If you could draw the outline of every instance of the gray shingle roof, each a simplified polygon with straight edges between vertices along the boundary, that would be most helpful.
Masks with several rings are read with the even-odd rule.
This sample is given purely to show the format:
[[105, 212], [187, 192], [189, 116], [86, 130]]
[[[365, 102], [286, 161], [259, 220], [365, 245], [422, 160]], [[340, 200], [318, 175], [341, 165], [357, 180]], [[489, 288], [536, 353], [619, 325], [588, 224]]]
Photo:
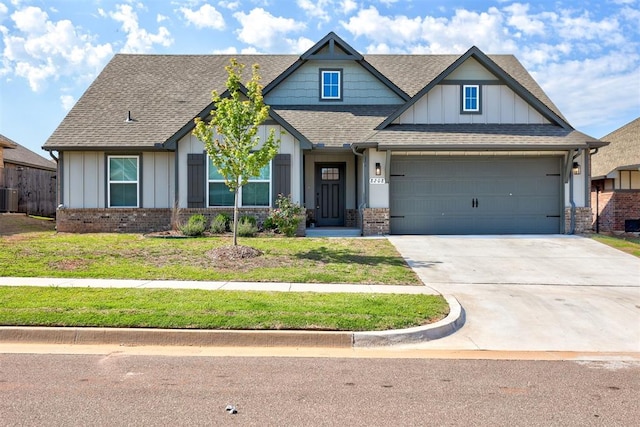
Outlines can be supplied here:
[[635, 169], [640, 166], [640, 116], [626, 125], [601, 138], [602, 141], [611, 142], [608, 146], [599, 149], [598, 153], [591, 157], [591, 173], [592, 177], [602, 177], [617, 169], [624, 168]]
[[0, 134], [0, 147], [15, 148], [13, 147], [17, 146], [17, 143], [10, 139]]
[[397, 148], [420, 149], [428, 150], [437, 149], [455, 150], [460, 149], [533, 150], [537, 149], [554, 150], [561, 150], [598, 144], [598, 140], [574, 130], [569, 130], [553, 125], [531, 125], [521, 124], [509, 125], [445, 124], [443, 125], [392, 125], [378, 132], [369, 138], [368, 142], [377, 143], [381, 149]]
[[322, 144], [326, 146], [341, 147], [345, 144], [362, 142], [375, 133], [374, 128], [398, 107], [397, 105], [322, 105], [318, 106], [270, 106], [273, 110], [307, 138], [313, 144]]
[[[118, 54], [108, 64], [75, 105], [44, 145], [45, 149], [104, 149], [133, 150], [152, 149], [168, 140], [210, 104], [212, 88], [223, 93], [227, 76], [224, 68], [233, 56], [246, 65], [259, 63], [263, 86], [269, 84], [300, 58], [296, 55], [140, 55]], [[292, 120], [291, 125], [301, 131], [309, 140], [341, 145], [353, 141], [359, 142], [382, 121], [380, 114], [391, 114], [396, 107], [381, 106], [367, 114], [360, 114], [357, 106], [342, 108], [274, 108], [286, 120]], [[458, 55], [366, 55], [365, 60], [410, 96], [415, 95], [457, 59]], [[561, 115], [555, 106], [513, 55], [488, 56], [555, 113]], [[330, 134], [322, 135], [319, 125], [323, 123], [341, 123]], [[133, 123], [124, 122], [130, 110]]]
[[4, 162], [19, 165], [41, 169], [56, 170], [56, 163], [43, 157], [21, 145], [0, 134], [0, 147], [3, 141], [8, 141], [13, 144], [13, 148], [5, 148], [3, 152], [4, 156]]

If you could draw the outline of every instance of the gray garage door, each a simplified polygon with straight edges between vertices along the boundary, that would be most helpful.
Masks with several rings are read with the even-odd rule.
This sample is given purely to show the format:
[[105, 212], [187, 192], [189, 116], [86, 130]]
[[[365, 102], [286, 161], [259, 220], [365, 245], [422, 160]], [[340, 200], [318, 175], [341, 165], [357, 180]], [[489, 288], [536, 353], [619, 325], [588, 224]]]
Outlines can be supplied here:
[[392, 234], [546, 234], [559, 233], [562, 209], [561, 157], [504, 157], [482, 156], [473, 157], [411, 156], [394, 155], [391, 162], [390, 181], [390, 230]]

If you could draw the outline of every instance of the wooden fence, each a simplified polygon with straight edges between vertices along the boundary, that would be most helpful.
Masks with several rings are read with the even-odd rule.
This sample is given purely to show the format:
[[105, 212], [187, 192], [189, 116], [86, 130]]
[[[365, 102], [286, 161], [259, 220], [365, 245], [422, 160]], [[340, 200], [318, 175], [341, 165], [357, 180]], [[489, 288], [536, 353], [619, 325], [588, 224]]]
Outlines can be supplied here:
[[34, 215], [50, 217], [55, 217], [57, 202], [57, 180], [55, 171], [45, 170], [9, 164], [5, 163], [5, 168], [0, 169], [0, 173], [3, 173], [4, 183], [4, 187], [9, 188], [13, 188], [18, 190], [18, 212], [30, 215]]

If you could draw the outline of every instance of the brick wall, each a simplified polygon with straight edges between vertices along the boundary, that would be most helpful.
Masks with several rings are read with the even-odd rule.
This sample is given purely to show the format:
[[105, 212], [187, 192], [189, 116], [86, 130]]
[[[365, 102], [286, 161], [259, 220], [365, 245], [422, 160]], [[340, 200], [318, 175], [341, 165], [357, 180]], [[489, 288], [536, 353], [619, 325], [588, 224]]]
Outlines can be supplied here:
[[[175, 212], [170, 209], [148, 209], [141, 208], [137, 209], [61, 209], [57, 211], [57, 231], [62, 232], [86, 233], [103, 232], [144, 233], [172, 230], [172, 219]], [[204, 208], [200, 209], [188, 208], [177, 210], [178, 220], [182, 223], [187, 222], [190, 216], [197, 214], [203, 214], [209, 222], [218, 214], [224, 212], [233, 218], [233, 209], [224, 208], [220, 209]], [[248, 215], [255, 217], [260, 227], [270, 212], [268, 208], [260, 209], [239, 209], [239, 216]], [[298, 227], [297, 236], [304, 236], [306, 231], [304, 220]]]
[[171, 229], [171, 209], [58, 209], [56, 215], [57, 231], [62, 232], [84, 233], [103, 232], [146, 233], [156, 231], [162, 231]]
[[348, 209], [346, 210], [345, 219], [345, 227], [354, 228], [358, 228], [360, 224], [360, 215], [358, 210], [356, 209]]
[[[596, 192], [591, 192], [591, 204], [595, 210], [597, 205], [599, 210], [599, 230], [604, 232], [625, 231], [625, 220], [632, 219], [640, 219], [640, 191], [634, 190], [622, 190], [620, 191], [615, 191], [599, 192], [597, 204], [596, 202]], [[595, 225], [596, 217], [594, 212], [592, 219], [594, 231]]]
[[389, 234], [390, 230], [389, 215], [389, 208], [365, 208], [363, 211], [363, 235], [366, 236], [380, 235]]
[[[576, 207], [575, 210], [575, 227], [574, 234], [580, 234], [592, 231], [592, 217], [591, 208], [587, 207]], [[571, 208], [565, 208], [565, 234], [569, 234], [571, 231]]]

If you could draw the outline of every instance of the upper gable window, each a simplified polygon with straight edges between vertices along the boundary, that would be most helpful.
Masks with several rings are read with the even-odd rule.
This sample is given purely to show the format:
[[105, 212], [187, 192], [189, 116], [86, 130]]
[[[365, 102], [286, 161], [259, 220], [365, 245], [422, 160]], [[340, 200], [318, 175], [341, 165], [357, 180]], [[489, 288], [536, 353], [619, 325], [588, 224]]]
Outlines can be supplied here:
[[320, 100], [342, 100], [342, 69], [320, 69]]
[[481, 90], [479, 85], [463, 85], [461, 93], [461, 113], [474, 113], [481, 114]]

